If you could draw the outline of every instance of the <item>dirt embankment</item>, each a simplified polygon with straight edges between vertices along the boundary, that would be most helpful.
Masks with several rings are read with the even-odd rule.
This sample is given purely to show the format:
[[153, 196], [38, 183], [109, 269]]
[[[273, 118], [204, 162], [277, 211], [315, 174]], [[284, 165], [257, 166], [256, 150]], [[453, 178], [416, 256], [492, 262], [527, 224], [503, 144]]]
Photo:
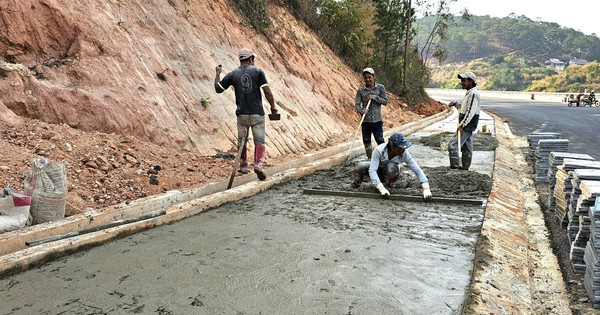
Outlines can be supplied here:
[[[86, 3], [45, 0], [26, 2], [6, 0], [0, 10], [0, 62], [26, 65], [32, 74], [0, 70], [0, 117], [2, 128], [0, 147], [0, 185], [22, 190], [22, 179], [35, 157], [44, 156], [55, 162], [67, 160], [68, 190], [67, 214], [79, 213], [88, 207], [97, 209], [173, 189], [183, 190], [223, 180], [229, 172], [236, 137], [234, 96], [232, 90], [219, 95], [213, 89], [214, 66], [221, 63], [227, 72], [238, 66], [237, 52], [241, 45], [252, 47], [258, 54], [257, 65], [265, 70], [281, 110], [282, 121], [267, 123], [267, 166], [348, 140], [353, 134], [359, 119], [352, 109], [355, 90], [361, 83], [360, 78], [284, 8], [271, 7], [269, 11], [274, 30], [268, 39], [245, 26], [244, 20], [222, 0], [205, 3], [195, 2], [125, 1], [119, 6], [111, 1], [94, 0]], [[419, 113], [406, 110], [398, 96], [390, 95], [391, 103], [383, 108], [386, 130], [441, 110], [445, 107], [438, 103], [427, 104]]]
[[[319, 149], [349, 138], [358, 120], [352, 108], [355, 91], [361, 82], [360, 77], [331, 52], [317, 37], [284, 8], [271, 6], [269, 13], [273, 26], [268, 38], [255, 32], [226, 0], [219, 0], [208, 3], [180, 1], [111, 1], [95, 0], [86, 2], [47, 0], [28, 2], [6, 0], [0, 10], [0, 54], [5, 62], [24, 65], [33, 70], [32, 75], [24, 77], [13, 71], [0, 73], [0, 117], [11, 123], [20, 122], [19, 117], [32, 118], [55, 124], [63, 123], [82, 131], [131, 135], [141, 140], [168, 147], [209, 154], [232, 149], [236, 134], [234, 97], [231, 91], [218, 95], [213, 91], [214, 66], [222, 64], [226, 72], [238, 67], [237, 52], [242, 45], [252, 47], [258, 54], [257, 65], [265, 70], [283, 115], [281, 123], [269, 123], [267, 156], [274, 157]], [[391, 127], [419, 117], [403, 109], [401, 101], [392, 95], [392, 102], [383, 110]]]

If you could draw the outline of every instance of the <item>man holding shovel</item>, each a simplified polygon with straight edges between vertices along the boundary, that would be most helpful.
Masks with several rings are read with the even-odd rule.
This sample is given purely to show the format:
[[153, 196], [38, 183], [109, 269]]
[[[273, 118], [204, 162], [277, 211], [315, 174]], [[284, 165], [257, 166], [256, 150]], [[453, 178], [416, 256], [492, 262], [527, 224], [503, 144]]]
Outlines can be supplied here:
[[480, 95], [476, 83], [476, 75], [472, 72], [467, 72], [457, 75], [461, 82], [461, 87], [468, 91], [460, 103], [452, 101], [449, 105], [458, 107], [460, 104], [459, 113], [459, 120], [457, 130], [452, 139], [450, 139], [448, 147], [449, 151], [450, 168], [460, 168], [464, 170], [468, 170], [471, 164], [473, 151], [472, 136], [477, 127], [480, 111]]
[[364, 117], [361, 121], [362, 137], [367, 157], [370, 161], [373, 151], [371, 141], [372, 135], [378, 145], [385, 142], [383, 134], [383, 124], [381, 110], [381, 106], [388, 103], [387, 93], [385, 87], [381, 84], [375, 83], [374, 70], [371, 68], [365, 68], [362, 73], [363, 78], [365, 85], [357, 90], [355, 98], [355, 108], [358, 114]]
[[240, 159], [240, 167], [239, 172], [244, 174], [248, 173], [247, 150], [247, 143], [249, 127], [252, 130], [255, 147], [254, 158], [254, 170], [259, 180], [266, 180], [266, 175], [263, 170], [263, 164], [265, 152], [265, 113], [263, 109], [261, 89], [270, 105], [271, 113], [276, 115], [277, 111], [273, 95], [267, 81], [266, 76], [262, 69], [254, 66], [256, 55], [251, 49], [244, 47], [239, 52], [240, 67], [229, 73], [221, 80], [220, 75], [222, 71], [222, 65], [216, 66], [216, 74], [214, 84], [216, 93], [222, 93], [233, 85], [236, 99], [236, 108], [238, 136], [238, 150], [241, 150]]

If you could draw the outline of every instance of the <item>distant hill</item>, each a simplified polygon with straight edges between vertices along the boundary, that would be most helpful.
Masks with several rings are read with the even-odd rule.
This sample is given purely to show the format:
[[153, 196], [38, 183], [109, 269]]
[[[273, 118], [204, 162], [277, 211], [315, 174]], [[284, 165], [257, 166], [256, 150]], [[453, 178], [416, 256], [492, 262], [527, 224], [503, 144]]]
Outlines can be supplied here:
[[[592, 61], [600, 61], [600, 38], [596, 35], [587, 35], [570, 28], [563, 27], [559, 24], [532, 20], [524, 16], [511, 15], [503, 18], [498, 18], [487, 16], [473, 16], [468, 20], [455, 16], [449, 26], [447, 39], [441, 46], [446, 49], [447, 55], [445, 63], [467, 62], [473, 60], [499, 55], [516, 54], [523, 56], [533, 62], [542, 63], [552, 58], [567, 61], [574, 58]], [[418, 20], [417, 43], [424, 43], [432, 27], [436, 17], [430, 16]]]

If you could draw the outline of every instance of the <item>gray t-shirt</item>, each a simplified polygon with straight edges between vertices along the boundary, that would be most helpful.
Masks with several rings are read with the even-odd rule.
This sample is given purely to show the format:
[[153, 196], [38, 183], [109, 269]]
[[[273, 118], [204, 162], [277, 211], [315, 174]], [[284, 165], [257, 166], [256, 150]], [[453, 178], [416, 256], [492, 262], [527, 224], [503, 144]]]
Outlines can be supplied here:
[[228, 74], [217, 84], [224, 90], [228, 89], [231, 86], [233, 86], [236, 98], [236, 103], [237, 107], [236, 112], [236, 116], [243, 115], [250, 115], [254, 114], [265, 115], [262, 103], [262, 99], [261, 88], [269, 84], [268, 83], [265, 74], [260, 68], [250, 65], [243, 65]]

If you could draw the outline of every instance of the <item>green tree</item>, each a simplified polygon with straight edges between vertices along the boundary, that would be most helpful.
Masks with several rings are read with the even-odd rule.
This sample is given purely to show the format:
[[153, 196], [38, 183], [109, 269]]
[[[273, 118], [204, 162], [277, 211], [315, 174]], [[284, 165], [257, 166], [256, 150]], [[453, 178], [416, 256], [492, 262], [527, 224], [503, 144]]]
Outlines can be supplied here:
[[333, 50], [345, 60], [356, 67], [366, 63], [371, 55], [370, 49], [374, 31], [372, 18], [374, 10], [370, 0], [323, 0], [319, 7], [320, 13], [325, 22], [329, 27], [329, 31], [321, 32], [323, 39]]

